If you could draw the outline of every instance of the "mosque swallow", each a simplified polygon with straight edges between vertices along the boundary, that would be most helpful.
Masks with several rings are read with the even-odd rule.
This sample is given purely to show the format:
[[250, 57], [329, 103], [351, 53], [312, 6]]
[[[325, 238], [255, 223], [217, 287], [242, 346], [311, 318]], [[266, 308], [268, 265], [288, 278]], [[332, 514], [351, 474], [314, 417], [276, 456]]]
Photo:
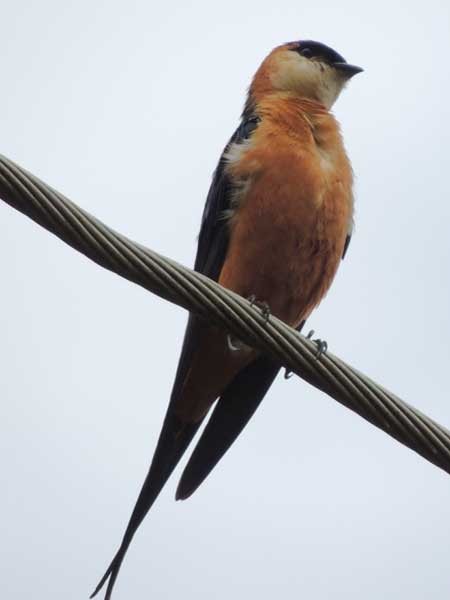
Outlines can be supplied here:
[[[344, 148], [339, 126], [330, 110], [346, 83], [363, 69], [350, 64], [339, 54], [324, 44], [312, 41], [299, 41], [278, 46], [266, 57], [252, 80], [240, 123], [224, 150], [215, 171], [203, 214], [194, 269], [246, 298], [252, 297], [271, 308], [269, 312], [298, 330], [327, 292], [350, 241], [353, 223], [352, 170]], [[105, 599], [109, 600], [125, 554], [136, 531], [215, 402], [214, 408], [200, 439], [182, 474], [176, 493], [176, 499], [186, 499], [196, 490], [238, 436], [256, 410], [280, 369], [272, 359], [243, 344], [231, 344], [227, 333], [194, 315], [190, 314], [168, 408], [150, 468], [136, 503], [120, 547], [92, 596], [108, 581]]]

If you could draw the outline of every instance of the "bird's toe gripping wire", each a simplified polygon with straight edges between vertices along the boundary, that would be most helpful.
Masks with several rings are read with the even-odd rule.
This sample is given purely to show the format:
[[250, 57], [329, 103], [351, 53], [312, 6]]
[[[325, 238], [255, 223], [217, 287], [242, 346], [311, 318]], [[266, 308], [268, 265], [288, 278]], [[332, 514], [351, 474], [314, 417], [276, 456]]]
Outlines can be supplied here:
[[314, 330], [311, 330], [307, 335], [306, 337], [314, 342], [317, 346], [317, 351], [314, 358], [318, 359], [327, 352], [328, 348], [328, 344], [326, 341], [319, 338], [312, 340], [312, 336], [315, 334]]
[[265, 301], [258, 301], [255, 295], [254, 294], [250, 295], [247, 299], [252, 307], [254, 306], [260, 309], [265, 322], [266, 323], [269, 321], [271, 313], [269, 304]]
[[[246, 299], [250, 302], [250, 306], [259, 308], [264, 319], [265, 324], [267, 324], [270, 318], [271, 313], [269, 304], [264, 301], [258, 301], [254, 293]], [[232, 352], [237, 352], [243, 349], [246, 345], [240, 340], [231, 334], [227, 334], [227, 343], [228, 349]]]
[[317, 339], [316, 340], [312, 340], [317, 344], [318, 350], [317, 348], [316, 359], [318, 359], [327, 352], [328, 348], [328, 344], [325, 340]]
[[[313, 340], [312, 338], [314, 334], [314, 330], [310, 330], [306, 337], [308, 339], [314, 342], [317, 346], [317, 350], [315, 356], [316, 361], [317, 360], [328, 351], [328, 343], [324, 340], [318, 338]], [[285, 368], [284, 379], [290, 379], [294, 373], [289, 369]], [[300, 332], [302, 325], [303, 327], [304, 321], [299, 329]]]

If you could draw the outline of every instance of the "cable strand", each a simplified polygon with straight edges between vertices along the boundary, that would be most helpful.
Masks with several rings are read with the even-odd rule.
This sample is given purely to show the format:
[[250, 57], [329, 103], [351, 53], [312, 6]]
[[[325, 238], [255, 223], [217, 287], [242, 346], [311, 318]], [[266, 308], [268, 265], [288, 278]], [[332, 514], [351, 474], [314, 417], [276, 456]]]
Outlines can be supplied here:
[[119, 275], [225, 329], [235, 337], [269, 355], [285, 367], [342, 404], [445, 471], [450, 474], [450, 431], [428, 417], [329, 352], [316, 359], [316, 344], [271, 315], [267, 323], [261, 312], [249, 302], [204, 276], [160, 255], [114, 231], [61, 194], [4, 156], [0, 155], [0, 197], [7, 203], [101, 266]]

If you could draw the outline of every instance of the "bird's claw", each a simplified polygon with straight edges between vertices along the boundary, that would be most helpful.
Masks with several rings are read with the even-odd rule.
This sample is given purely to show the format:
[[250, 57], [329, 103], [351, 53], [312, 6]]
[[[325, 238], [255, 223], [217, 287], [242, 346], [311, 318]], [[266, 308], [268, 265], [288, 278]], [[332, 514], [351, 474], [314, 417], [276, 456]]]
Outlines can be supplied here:
[[314, 342], [317, 346], [317, 351], [315, 357], [317, 359], [318, 359], [327, 352], [328, 348], [328, 343], [324, 340], [319, 339], [315, 339]]
[[317, 350], [315, 356], [316, 359], [319, 359], [322, 355], [326, 353], [328, 349], [328, 343], [324, 340], [320, 339], [316, 339], [312, 340], [312, 336], [315, 334], [314, 330], [312, 330], [307, 334], [306, 338], [313, 341], [317, 346]]
[[261, 307], [262, 315], [266, 323], [268, 322], [271, 314], [270, 309], [270, 308], [267, 302], [263, 302], [261, 305]]
[[259, 301], [257, 300], [255, 295], [253, 294], [247, 298], [250, 303], [251, 307], [255, 306], [260, 309], [265, 322], [266, 323], [268, 322], [271, 314], [270, 307], [268, 303], [264, 301]]

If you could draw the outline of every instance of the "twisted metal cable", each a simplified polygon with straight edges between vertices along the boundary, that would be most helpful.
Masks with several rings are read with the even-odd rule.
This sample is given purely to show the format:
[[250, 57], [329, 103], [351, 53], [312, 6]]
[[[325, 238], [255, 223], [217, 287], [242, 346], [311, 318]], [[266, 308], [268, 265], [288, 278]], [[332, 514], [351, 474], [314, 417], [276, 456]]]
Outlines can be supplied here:
[[65, 242], [103, 267], [137, 284], [165, 299], [215, 323], [246, 343], [270, 355], [282, 365], [436, 465], [450, 474], [450, 431], [406, 403], [329, 352], [316, 359], [317, 349], [314, 343], [273, 316], [267, 322], [259, 309], [246, 300], [209, 279], [128, 239], [105, 225], [46, 184], [0, 154], [0, 197], [11, 206], [29, 217]]

